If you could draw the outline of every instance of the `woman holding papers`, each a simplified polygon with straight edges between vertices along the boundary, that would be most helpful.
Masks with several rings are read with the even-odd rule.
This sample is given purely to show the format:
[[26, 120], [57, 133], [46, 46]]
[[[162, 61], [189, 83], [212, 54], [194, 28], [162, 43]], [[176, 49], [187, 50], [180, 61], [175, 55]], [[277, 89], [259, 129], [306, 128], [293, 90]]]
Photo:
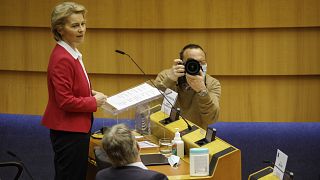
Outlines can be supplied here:
[[84, 6], [71, 2], [65, 2], [56, 6], [53, 11], [51, 17], [51, 24], [52, 32], [57, 43], [54, 48], [51, 54], [48, 66], [47, 74], [48, 96], [48, 103], [42, 120], [42, 124], [50, 129], [50, 136], [52, 145], [54, 152], [55, 176], [55, 180], [86, 180], [87, 164], [90, 134], [93, 118], [93, 112], [106, 101], [106, 96], [102, 93], [92, 90], [92, 88], [82, 60], [82, 55], [77, 49], [78, 45], [83, 42], [86, 30], [86, 23], [85, 18], [86, 10]]

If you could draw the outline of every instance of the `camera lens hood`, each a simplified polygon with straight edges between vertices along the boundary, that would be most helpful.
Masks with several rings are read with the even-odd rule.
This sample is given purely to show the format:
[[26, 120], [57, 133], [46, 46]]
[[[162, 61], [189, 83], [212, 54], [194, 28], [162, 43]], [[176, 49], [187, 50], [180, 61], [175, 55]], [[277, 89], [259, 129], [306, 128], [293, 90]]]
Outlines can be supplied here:
[[200, 73], [201, 66], [199, 62], [197, 60], [190, 58], [185, 62], [185, 70], [188, 74], [193, 75], [199, 75]]

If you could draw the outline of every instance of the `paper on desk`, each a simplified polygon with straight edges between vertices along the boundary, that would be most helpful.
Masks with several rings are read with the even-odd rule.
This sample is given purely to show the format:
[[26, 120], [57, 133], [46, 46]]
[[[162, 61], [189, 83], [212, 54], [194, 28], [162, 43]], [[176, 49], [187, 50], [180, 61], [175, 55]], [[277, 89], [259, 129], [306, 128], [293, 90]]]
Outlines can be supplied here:
[[120, 93], [107, 98], [107, 102], [111, 105], [118, 110], [126, 109], [127, 108], [134, 105], [144, 101], [150, 99], [154, 98], [160, 95], [162, 95], [161, 94], [158, 89], [157, 89], [146, 83], [144, 83], [140, 85], [130, 89], [124, 91]]
[[148, 141], [139, 141], [138, 144], [140, 148], [148, 148], [159, 147], [159, 146], [155, 144]]
[[137, 135], [139, 136], [135, 136], [135, 139], [141, 139], [145, 136], [143, 136]]
[[277, 152], [277, 154], [274, 168], [273, 169], [273, 174], [280, 178], [280, 180], [282, 180], [284, 175], [286, 165], [288, 157], [287, 155], [278, 149]]
[[178, 93], [168, 88], [167, 88], [164, 93], [166, 98], [164, 98], [161, 108], [161, 111], [168, 115], [170, 115], [171, 109], [172, 109], [172, 105], [174, 106], [176, 102]]

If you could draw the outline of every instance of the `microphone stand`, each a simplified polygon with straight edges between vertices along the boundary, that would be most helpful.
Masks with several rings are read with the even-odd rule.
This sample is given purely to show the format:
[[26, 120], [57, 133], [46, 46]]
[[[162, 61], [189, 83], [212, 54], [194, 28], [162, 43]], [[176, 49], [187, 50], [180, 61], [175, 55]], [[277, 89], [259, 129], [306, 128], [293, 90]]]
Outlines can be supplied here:
[[[120, 54], [128, 56], [131, 60], [139, 69], [143, 74], [146, 78], [147, 75], [145, 73], [140, 67], [133, 59], [130, 55], [124, 52], [119, 50], [115, 50], [115, 52]], [[167, 101], [171, 106], [173, 109], [177, 111], [177, 110], [167, 98], [162, 92], [162, 91], [159, 90], [151, 79], [148, 79], [152, 84], [160, 93]], [[190, 125], [182, 115], [180, 114], [181, 117], [187, 125], [189, 131], [193, 130], [192, 129], [192, 127]]]

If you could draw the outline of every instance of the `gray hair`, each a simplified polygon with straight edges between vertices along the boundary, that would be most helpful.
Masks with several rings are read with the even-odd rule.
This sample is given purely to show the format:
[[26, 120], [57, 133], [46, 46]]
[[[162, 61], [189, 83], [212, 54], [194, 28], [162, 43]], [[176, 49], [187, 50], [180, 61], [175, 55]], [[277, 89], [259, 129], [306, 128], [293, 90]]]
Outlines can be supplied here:
[[51, 30], [54, 36], [54, 39], [57, 41], [62, 40], [61, 34], [57, 31], [60, 29], [64, 26], [68, 17], [73, 14], [82, 14], [84, 18], [87, 11], [86, 8], [82, 5], [78, 4], [74, 2], [63, 2], [55, 7], [52, 12], [51, 17]]
[[126, 125], [122, 124], [118, 124], [109, 129], [106, 131], [102, 140], [102, 145], [113, 167], [119, 167], [124, 166], [128, 164], [136, 162], [137, 159], [139, 155], [139, 152], [135, 138], [131, 131]]

